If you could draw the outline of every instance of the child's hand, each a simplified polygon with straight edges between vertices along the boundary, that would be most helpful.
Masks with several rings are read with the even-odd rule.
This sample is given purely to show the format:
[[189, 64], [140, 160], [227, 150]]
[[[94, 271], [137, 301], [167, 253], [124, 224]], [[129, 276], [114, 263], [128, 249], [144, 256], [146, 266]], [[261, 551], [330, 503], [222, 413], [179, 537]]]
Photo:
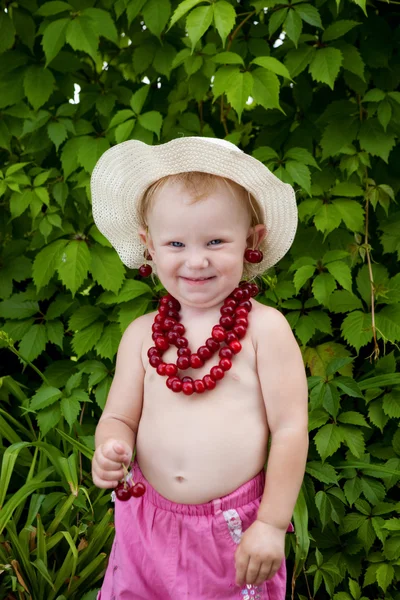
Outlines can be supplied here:
[[286, 531], [260, 521], [256, 520], [244, 533], [235, 553], [236, 579], [236, 584], [240, 586], [247, 584], [260, 585], [267, 580], [272, 578], [280, 568], [284, 555], [285, 535]]
[[95, 452], [92, 463], [92, 476], [94, 484], [100, 488], [113, 488], [118, 485], [118, 481], [122, 479], [124, 475], [122, 464], [128, 466], [132, 456], [132, 450], [126, 442], [110, 439], [98, 447]]

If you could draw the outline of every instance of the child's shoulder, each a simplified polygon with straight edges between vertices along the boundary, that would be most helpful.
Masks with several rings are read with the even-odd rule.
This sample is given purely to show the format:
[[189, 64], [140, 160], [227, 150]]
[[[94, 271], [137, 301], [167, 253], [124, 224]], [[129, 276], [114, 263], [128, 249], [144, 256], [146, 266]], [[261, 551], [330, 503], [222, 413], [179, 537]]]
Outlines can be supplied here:
[[132, 321], [125, 330], [122, 337], [120, 346], [129, 346], [134, 345], [137, 347], [141, 347], [145, 338], [151, 331], [151, 326], [153, 322], [154, 318], [154, 312], [152, 312], [141, 316]]
[[285, 343], [292, 344], [295, 339], [289, 324], [285, 316], [278, 310], [270, 306], [265, 305], [255, 300], [252, 300], [253, 308], [249, 316], [251, 320], [254, 334], [258, 342], [262, 344], [268, 342], [269, 345], [276, 343], [280, 344]]

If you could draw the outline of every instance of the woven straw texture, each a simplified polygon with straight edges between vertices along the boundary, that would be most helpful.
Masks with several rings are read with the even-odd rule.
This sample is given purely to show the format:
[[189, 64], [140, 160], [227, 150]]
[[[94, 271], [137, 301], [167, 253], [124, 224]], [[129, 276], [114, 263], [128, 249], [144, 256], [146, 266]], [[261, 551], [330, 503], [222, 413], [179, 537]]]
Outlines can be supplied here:
[[142, 265], [145, 248], [138, 235], [139, 224], [137, 210], [139, 201], [148, 187], [162, 177], [190, 171], [206, 172], [231, 179], [249, 191], [260, 205], [268, 235], [260, 247], [264, 255], [263, 261], [255, 265], [246, 265], [246, 274], [252, 276], [262, 273], [275, 264], [286, 254], [292, 244], [297, 226], [297, 209], [294, 191], [290, 185], [283, 183], [258, 160], [246, 154], [228, 141], [212, 138], [182, 137], [161, 145], [151, 146], [136, 140], [130, 140], [112, 147], [101, 156], [92, 173], [91, 184], [93, 215], [97, 227], [115, 248], [124, 264], [130, 268], [138, 268]]

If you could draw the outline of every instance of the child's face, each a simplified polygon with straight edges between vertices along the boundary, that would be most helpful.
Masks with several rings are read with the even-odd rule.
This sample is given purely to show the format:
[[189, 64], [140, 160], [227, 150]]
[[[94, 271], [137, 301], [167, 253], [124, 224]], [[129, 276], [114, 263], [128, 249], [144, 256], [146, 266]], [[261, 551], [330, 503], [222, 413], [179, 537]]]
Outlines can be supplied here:
[[250, 231], [249, 215], [242, 200], [235, 197], [231, 191], [223, 184], [216, 185], [213, 191], [202, 199], [194, 202], [189, 191], [178, 183], [170, 183], [157, 193], [148, 217], [149, 231], [147, 242], [160, 279], [166, 289], [184, 305], [206, 308], [219, 304], [236, 287], [241, 278], [243, 270], [243, 257]]

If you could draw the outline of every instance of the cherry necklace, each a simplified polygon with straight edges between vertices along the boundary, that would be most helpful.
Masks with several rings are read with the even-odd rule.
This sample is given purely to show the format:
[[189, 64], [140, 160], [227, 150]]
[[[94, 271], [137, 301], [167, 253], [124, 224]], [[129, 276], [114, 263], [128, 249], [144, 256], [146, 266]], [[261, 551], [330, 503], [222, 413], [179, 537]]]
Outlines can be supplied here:
[[[212, 328], [211, 336], [206, 340], [205, 344], [199, 347], [195, 353], [190, 350], [187, 338], [184, 336], [185, 328], [180, 322], [179, 312], [181, 307], [178, 301], [169, 294], [160, 299], [158, 312], [155, 316], [152, 328], [152, 338], [155, 344], [148, 351], [149, 363], [157, 372], [161, 376], [167, 377], [166, 382], [167, 387], [175, 392], [183, 392], [186, 396], [195, 393], [200, 394], [215, 388], [216, 384], [232, 366], [232, 356], [241, 352], [242, 346], [239, 340], [245, 336], [248, 325], [248, 314], [251, 310], [252, 306], [250, 299], [258, 294], [258, 285], [246, 282], [239, 285], [225, 300], [220, 310], [221, 316], [218, 324]], [[202, 367], [218, 350], [220, 360], [217, 365], [213, 366], [208, 374], [201, 379], [194, 380], [190, 377], [180, 377], [177, 372], [190, 368], [196, 369]], [[165, 363], [162, 359], [163, 354], [168, 350], [171, 344], [177, 347], [178, 358], [175, 363]]]

